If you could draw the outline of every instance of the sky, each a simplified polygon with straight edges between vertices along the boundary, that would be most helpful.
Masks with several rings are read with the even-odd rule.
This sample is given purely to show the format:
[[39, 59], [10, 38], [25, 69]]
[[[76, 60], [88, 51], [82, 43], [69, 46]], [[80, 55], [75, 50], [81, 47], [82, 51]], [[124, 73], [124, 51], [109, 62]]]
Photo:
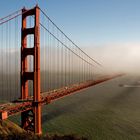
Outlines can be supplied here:
[[[47, 14], [74, 42], [82, 48], [88, 53], [95, 58], [103, 63], [103, 61], [107, 62], [111, 60], [112, 62], [117, 61], [118, 57], [120, 58], [124, 58], [124, 63], [129, 62], [133, 63], [137, 59], [138, 62], [140, 62], [140, 58], [137, 52], [140, 51], [140, 0], [3, 0], [5, 1], [0, 0], [0, 18], [10, 13], [22, 8], [24, 6], [30, 8], [34, 6], [38, 3], [39, 7], [47, 13]], [[107, 57], [110, 56], [112, 57]], [[109, 64], [110, 65], [111, 61]]]
[[118, 43], [123, 42], [139, 42], [140, 34], [140, 0], [5, 0], [0, 2], [0, 7], [1, 11], [0, 14], [0, 18], [12, 12], [22, 8], [24, 6], [30, 8], [38, 3], [39, 5], [63, 31], [79, 45], [85, 45], [110, 43], [114, 42]]

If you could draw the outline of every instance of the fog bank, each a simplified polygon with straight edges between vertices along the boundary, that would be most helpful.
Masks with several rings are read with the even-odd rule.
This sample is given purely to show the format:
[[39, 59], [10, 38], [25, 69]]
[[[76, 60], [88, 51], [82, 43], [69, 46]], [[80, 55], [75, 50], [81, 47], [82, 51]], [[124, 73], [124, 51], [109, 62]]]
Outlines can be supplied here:
[[102, 71], [109, 72], [122, 72], [136, 74], [140, 73], [140, 43], [127, 43], [123, 44], [113, 43], [112, 44], [104, 45], [97, 46], [97, 45], [84, 46], [83, 49], [91, 56], [96, 60], [100, 62], [103, 66], [103, 67]]

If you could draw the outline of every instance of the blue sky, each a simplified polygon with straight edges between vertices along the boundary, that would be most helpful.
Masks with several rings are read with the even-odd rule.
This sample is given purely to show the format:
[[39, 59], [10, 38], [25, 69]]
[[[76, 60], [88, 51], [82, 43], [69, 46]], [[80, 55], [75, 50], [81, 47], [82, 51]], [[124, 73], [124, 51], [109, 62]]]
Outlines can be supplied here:
[[112, 43], [123, 43], [130, 42], [132, 43], [139, 42], [140, 38], [140, 0], [3, 0], [5, 1], [0, 0], [0, 17], [2, 17], [25, 6], [31, 8], [29, 7], [33, 7], [37, 2], [41, 8], [46, 11], [53, 21], [75, 42], [80, 46], [96, 44], [96, 45]]

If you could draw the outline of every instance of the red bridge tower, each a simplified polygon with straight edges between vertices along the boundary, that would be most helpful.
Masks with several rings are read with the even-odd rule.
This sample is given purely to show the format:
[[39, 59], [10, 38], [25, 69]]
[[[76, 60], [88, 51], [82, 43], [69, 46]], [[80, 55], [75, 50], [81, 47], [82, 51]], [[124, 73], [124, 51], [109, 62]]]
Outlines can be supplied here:
[[[21, 99], [24, 100], [28, 100], [29, 96], [28, 91], [28, 80], [32, 80], [33, 82], [33, 108], [32, 108], [29, 110], [21, 113], [21, 120], [22, 126], [25, 130], [29, 131], [33, 131], [35, 133], [40, 135], [42, 133], [41, 128], [41, 113], [40, 94], [40, 10], [38, 6], [35, 7], [35, 8], [27, 10], [28, 9], [23, 8], [22, 11], [22, 28], [21, 47]], [[33, 36], [34, 34], [34, 47], [32, 48], [27, 48], [27, 36], [32, 34]], [[27, 56], [28, 56], [31, 55], [33, 56], [33, 71], [31, 72], [28, 71], [28, 63]], [[34, 23], [34, 27], [27, 28], [27, 17], [30, 16], [34, 16], [35, 18]]]

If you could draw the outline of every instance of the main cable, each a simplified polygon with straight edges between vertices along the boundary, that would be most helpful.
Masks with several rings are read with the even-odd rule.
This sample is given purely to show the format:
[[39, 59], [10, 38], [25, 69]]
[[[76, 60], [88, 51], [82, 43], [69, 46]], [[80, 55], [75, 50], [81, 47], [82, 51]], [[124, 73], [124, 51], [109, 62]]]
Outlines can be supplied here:
[[94, 68], [94, 65], [88, 62], [80, 56], [77, 54], [67, 46], [60, 40], [53, 34], [42, 24], [40, 23], [41, 26], [52, 36], [58, 41], [66, 48], [78, 57], [80, 58], [87, 63], [93, 66]]
[[76, 47], [89, 58], [95, 63], [100, 66], [102, 66], [100, 63], [92, 58], [79, 47], [77, 47], [79, 46], [75, 44], [63, 31], [51, 20], [47, 14], [46, 16], [46, 14], [43, 10], [39, 8], [40, 10], [48, 20], [50, 20], [50, 22], [63, 34], [71, 43], [72, 41], [72, 44]]

